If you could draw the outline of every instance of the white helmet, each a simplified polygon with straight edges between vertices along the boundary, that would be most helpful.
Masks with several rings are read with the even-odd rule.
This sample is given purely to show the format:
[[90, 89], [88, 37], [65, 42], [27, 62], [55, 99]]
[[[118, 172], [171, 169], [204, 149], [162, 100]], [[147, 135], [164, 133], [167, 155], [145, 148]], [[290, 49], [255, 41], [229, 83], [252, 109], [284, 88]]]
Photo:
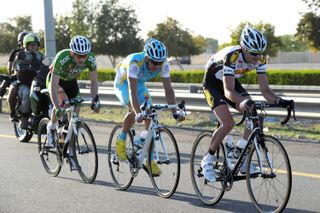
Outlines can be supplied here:
[[76, 35], [71, 40], [70, 45], [70, 49], [75, 53], [79, 55], [85, 55], [91, 52], [91, 44], [89, 40], [85, 37], [84, 36]]
[[166, 60], [167, 56], [167, 49], [163, 43], [153, 38], [151, 38], [145, 43], [144, 50], [145, 54], [152, 60], [158, 62], [162, 62]]
[[240, 45], [244, 48], [250, 52], [262, 53], [266, 48], [267, 44], [267, 41], [264, 35], [260, 32], [252, 27], [246, 26], [242, 31], [242, 33], [240, 39]]

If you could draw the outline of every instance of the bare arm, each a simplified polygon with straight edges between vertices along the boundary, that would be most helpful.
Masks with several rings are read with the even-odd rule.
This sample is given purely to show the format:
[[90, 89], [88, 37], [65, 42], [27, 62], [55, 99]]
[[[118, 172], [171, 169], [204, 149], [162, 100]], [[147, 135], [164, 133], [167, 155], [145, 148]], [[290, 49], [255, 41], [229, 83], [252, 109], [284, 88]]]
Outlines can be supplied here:
[[281, 97], [277, 97], [277, 95], [273, 92], [269, 86], [268, 79], [266, 74], [258, 74], [258, 80], [261, 92], [263, 96], [267, 101], [271, 103], [275, 103], [276, 99], [280, 98]]
[[235, 91], [235, 77], [233, 76], [223, 76], [223, 84], [225, 95], [226, 98], [237, 104], [241, 104], [239, 103], [246, 99], [246, 98], [241, 96], [238, 92]]
[[[162, 78], [163, 85], [165, 90], [165, 96], [168, 104], [176, 104], [176, 100], [174, 91], [171, 84], [171, 79], [170, 77], [168, 78]], [[176, 110], [174, 109], [171, 111], [176, 112]]]
[[129, 95], [131, 106], [135, 112], [135, 114], [141, 113], [140, 112], [140, 105], [138, 99], [138, 90], [137, 92], [138, 86], [138, 80], [134, 78], [129, 77], [128, 79], [129, 89]]
[[53, 73], [52, 72], [51, 80], [50, 89], [49, 87], [50, 97], [52, 102], [55, 108], [55, 109], [59, 109], [59, 103], [58, 88], [59, 80], [60, 80], [59, 76]]
[[95, 96], [98, 95], [98, 83], [97, 76], [97, 72], [96, 70], [94, 71], [89, 72], [89, 76], [91, 83], [90, 91], [91, 95], [92, 99], [93, 98], [97, 97]]

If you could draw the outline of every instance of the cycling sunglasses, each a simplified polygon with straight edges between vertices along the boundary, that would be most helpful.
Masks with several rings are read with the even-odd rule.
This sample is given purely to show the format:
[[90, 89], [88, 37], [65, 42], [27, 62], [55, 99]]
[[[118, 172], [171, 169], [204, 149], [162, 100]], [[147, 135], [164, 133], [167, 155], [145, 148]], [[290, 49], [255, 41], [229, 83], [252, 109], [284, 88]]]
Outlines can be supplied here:
[[261, 55], [261, 53], [249, 52], [249, 54], [256, 57]]
[[155, 66], [159, 66], [163, 65], [164, 62], [163, 61], [161, 62], [154, 61], [150, 59], [151, 63]]

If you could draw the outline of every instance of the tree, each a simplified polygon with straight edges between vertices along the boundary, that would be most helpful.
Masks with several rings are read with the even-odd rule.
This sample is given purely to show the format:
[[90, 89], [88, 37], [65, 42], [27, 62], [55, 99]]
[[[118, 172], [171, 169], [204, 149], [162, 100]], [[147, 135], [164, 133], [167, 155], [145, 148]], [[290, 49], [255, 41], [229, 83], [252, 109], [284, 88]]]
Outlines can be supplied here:
[[209, 53], [216, 53], [218, 50], [219, 45], [218, 44], [218, 40], [211, 38], [207, 38], [205, 39], [206, 45], [206, 52]]
[[297, 27], [297, 31], [296, 35], [300, 41], [307, 42], [310, 48], [314, 50], [320, 50], [320, 16], [318, 16], [314, 13], [313, 12], [309, 12], [309, 13], [304, 14], [300, 20]]
[[320, 0], [303, 0], [303, 2], [307, 3], [307, 4], [309, 8], [310, 9], [316, 11], [320, 8]]
[[130, 53], [138, 51], [142, 51], [143, 47], [142, 39], [140, 39], [137, 35], [139, 31], [138, 24], [139, 23], [134, 9], [129, 6], [121, 6], [117, 0], [105, 0], [100, 2], [100, 11], [95, 20], [95, 31], [94, 35], [95, 47], [95, 52], [102, 54], [107, 54], [114, 68], [116, 64], [116, 59], [121, 56], [124, 57]]
[[93, 26], [93, 10], [90, 9], [91, 5], [92, 6], [88, 0], [74, 0], [73, 4], [73, 8], [69, 23], [70, 29], [72, 36], [78, 35], [82, 35], [90, 38], [91, 37], [90, 32], [90, 26]]
[[307, 42], [303, 41], [301, 41], [296, 37], [293, 35], [283, 35], [279, 37], [281, 41], [282, 45], [280, 48], [280, 51], [286, 52], [299, 51], [304, 51], [308, 50], [308, 46]]
[[0, 52], [3, 53], [9, 53], [12, 49], [17, 47], [17, 37], [20, 32], [25, 31], [30, 32], [32, 31], [31, 16], [16, 16], [18, 17], [11, 18], [8, 22], [0, 23]]
[[71, 39], [71, 31], [69, 23], [70, 18], [67, 16], [57, 16], [55, 19], [55, 31], [56, 45], [57, 51], [60, 51], [64, 49], [69, 48], [69, 43]]
[[230, 45], [239, 45], [239, 40], [243, 29], [247, 24], [258, 30], [263, 33], [267, 40], [267, 46], [266, 51], [263, 53], [270, 56], [275, 56], [282, 45], [280, 38], [275, 36], [274, 33], [274, 26], [268, 23], [263, 23], [261, 22], [257, 24], [253, 24], [245, 22], [243, 22], [239, 24], [237, 28], [231, 31], [231, 43], [225, 44], [223, 44], [224, 47]]

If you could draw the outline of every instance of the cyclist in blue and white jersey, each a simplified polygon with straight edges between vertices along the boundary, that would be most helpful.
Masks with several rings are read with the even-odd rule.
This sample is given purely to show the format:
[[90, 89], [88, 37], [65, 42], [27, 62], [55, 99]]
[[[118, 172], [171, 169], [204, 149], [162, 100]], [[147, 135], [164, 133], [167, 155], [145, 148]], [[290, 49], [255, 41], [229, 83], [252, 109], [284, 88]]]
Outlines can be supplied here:
[[[135, 122], [142, 122], [143, 119], [141, 115], [140, 106], [145, 100], [147, 98], [150, 105], [152, 101], [152, 99], [148, 90], [145, 84], [145, 82], [160, 75], [161, 76], [165, 92], [166, 99], [168, 104], [176, 104], [175, 94], [171, 84], [170, 70], [168, 62], [166, 61], [167, 57], [167, 49], [163, 43], [151, 37], [145, 44], [143, 52], [130, 54], [115, 68], [116, 76], [114, 82], [115, 93], [122, 105], [128, 107], [129, 112], [125, 115], [121, 132], [118, 137], [118, 140], [116, 144], [117, 154], [121, 160], [127, 160], [126, 149], [126, 143], [127, 133]], [[152, 171], [158, 174], [162, 173], [155, 162], [152, 162]], [[150, 123], [147, 119], [145, 122], [147, 130]], [[178, 116], [177, 119], [182, 121], [184, 118]], [[172, 112], [174, 117], [176, 112], [174, 109]]]
[[[205, 178], [210, 181], [216, 181], [215, 172], [212, 165], [214, 164], [214, 153], [227, 134], [231, 131], [234, 125], [234, 121], [227, 105], [228, 103], [234, 108], [241, 112], [245, 111], [249, 108], [247, 103], [251, 98], [247, 92], [242, 86], [238, 79], [240, 77], [251, 71], [256, 70], [258, 81], [262, 95], [268, 102], [280, 104], [285, 108], [290, 106], [290, 101], [282, 99], [273, 92], [269, 86], [266, 71], [266, 60], [262, 53], [264, 52], [267, 46], [267, 40], [263, 34], [250, 26], [246, 26], [242, 31], [239, 46], [228, 46], [216, 53], [206, 64], [206, 71], [203, 82], [203, 86], [204, 94], [209, 105], [219, 121], [220, 125], [213, 134], [211, 143], [208, 152], [203, 158], [201, 163], [204, 173]], [[243, 136], [238, 143], [235, 150], [234, 155], [236, 157], [240, 150], [245, 147], [250, 131], [245, 129]], [[241, 173], [245, 173], [245, 162], [241, 169]], [[254, 173], [255, 169], [252, 165], [249, 173]]]

